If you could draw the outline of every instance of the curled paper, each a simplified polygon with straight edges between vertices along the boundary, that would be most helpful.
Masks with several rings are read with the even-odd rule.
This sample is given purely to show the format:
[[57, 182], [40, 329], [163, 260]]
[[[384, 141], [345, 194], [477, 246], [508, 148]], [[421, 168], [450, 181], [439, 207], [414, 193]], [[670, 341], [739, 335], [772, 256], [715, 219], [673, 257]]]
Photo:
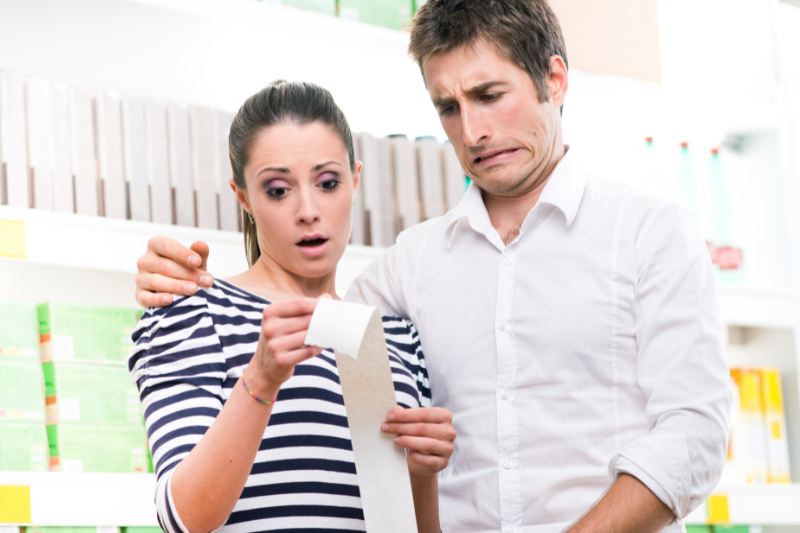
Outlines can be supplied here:
[[306, 344], [332, 348], [335, 353], [351, 437], [366, 528], [367, 532], [392, 533], [408, 533], [417, 531], [410, 481], [405, 455], [393, 442], [391, 437], [382, 433], [380, 428], [388, 411], [397, 406], [381, 318], [374, 307], [327, 299], [320, 299], [315, 309], [305, 340]]

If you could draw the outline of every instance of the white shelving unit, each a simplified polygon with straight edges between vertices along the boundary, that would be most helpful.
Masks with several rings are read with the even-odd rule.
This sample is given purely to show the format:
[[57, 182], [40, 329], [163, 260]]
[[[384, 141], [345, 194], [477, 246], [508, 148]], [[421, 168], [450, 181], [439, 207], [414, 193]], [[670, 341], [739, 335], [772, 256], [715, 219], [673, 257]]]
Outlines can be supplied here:
[[[95, 304], [136, 305], [133, 294], [136, 260], [146, 248], [148, 239], [156, 235], [168, 235], [186, 244], [201, 239], [210, 245], [209, 270], [217, 276], [224, 277], [246, 269], [242, 234], [50, 212], [41, 210], [0, 207], [0, 238], [0, 299], [32, 302], [52, 299]], [[41, 525], [152, 525], [152, 476], [135, 474], [4, 473], [0, 473], [0, 486], [30, 486], [31, 520]], [[791, 319], [793, 304], [789, 292], [722, 288], [720, 294], [723, 321], [728, 328], [734, 364], [747, 363], [748, 353], [760, 364], [779, 365], [788, 384], [785, 397], [795, 479], [800, 479], [800, 398], [797, 385], [798, 365], [795, 359], [795, 336]], [[720, 487], [716, 494], [718, 505], [725, 505], [732, 522], [765, 525], [800, 525], [800, 484], [785, 486]], [[384, 251], [374, 248], [349, 246], [337, 272], [337, 288], [342, 294], [352, 280]], [[705, 505], [688, 517], [688, 523], [703, 523], [720, 515]], [[24, 258], [4, 258], [9, 243], [20, 238], [25, 242]], [[121, 494], [129, 503], [120, 511]], [[17, 233], [10, 236], [8, 221]]]
[[[92, 0], [0, 0], [0, 68], [62, 81], [88, 89], [121, 91], [127, 94], [233, 110], [247, 96], [274, 78], [312, 79], [331, 89], [355, 129], [379, 135], [399, 130], [411, 134], [442, 134], [415, 65], [406, 57], [407, 34], [247, 0], [115, 0], [99, 3]], [[236, 233], [0, 207], [0, 299], [30, 302], [57, 300], [86, 304], [133, 305], [136, 261], [153, 235], [168, 235], [186, 244], [202, 239], [210, 245], [209, 271], [222, 278], [246, 269], [242, 236]], [[727, 327], [731, 363], [778, 366], [785, 380], [785, 398], [794, 480], [800, 480], [800, 317], [798, 298], [789, 291], [724, 287], [720, 291], [721, 316]], [[89, 474], [0, 472], [0, 493], [8, 488], [27, 500], [31, 523], [42, 525], [156, 525], [152, 506], [153, 476], [145, 474]], [[718, 519], [724, 509], [730, 522], [800, 529], [800, 484], [784, 486], [719, 487], [712, 502], [691, 514], [686, 522], [699, 524]], [[382, 250], [353, 246], [348, 248], [336, 276], [339, 294]], [[21, 258], [3, 257], [16, 240], [25, 244]], [[795, 245], [797, 257], [793, 266], [795, 278], [800, 278], [800, 246]], [[800, 243], [800, 232], [793, 226], [786, 234]], [[705, 54], [692, 52], [704, 68], [709, 63]], [[799, 168], [796, 149], [786, 168]]]

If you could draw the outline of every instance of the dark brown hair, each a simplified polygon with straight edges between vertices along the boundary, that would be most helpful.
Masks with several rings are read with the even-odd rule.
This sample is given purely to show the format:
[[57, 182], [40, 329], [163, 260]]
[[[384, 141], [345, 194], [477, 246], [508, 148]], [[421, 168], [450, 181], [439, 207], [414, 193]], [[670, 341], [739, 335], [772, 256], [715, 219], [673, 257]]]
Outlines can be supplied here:
[[[281, 79], [271, 83], [245, 101], [233, 119], [229, 136], [229, 154], [234, 180], [238, 188], [245, 189], [244, 169], [248, 162], [250, 148], [257, 134], [265, 128], [287, 121], [303, 124], [319, 122], [329, 125], [341, 139], [348, 151], [350, 170], [355, 170], [354, 148], [351, 130], [344, 115], [328, 90], [309, 82], [288, 82]], [[248, 264], [252, 266], [261, 255], [255, 224], [246, 212], [242, 211], [242, 225]]]
[[546, 101], [549, 97], [545, 78], [549, 73], [549, 58], [558, 54], [567, 65], [566, 49], [558, 20], [545, 0], [430, 0], [420, 8], [415, 17], [411, 31], [409, 51], [421, 69], [424, 61], [431, 56], [474, 44], [481, 39], [496, 46], [506, 58], [529, 74], [537, 90], [539, 101]]

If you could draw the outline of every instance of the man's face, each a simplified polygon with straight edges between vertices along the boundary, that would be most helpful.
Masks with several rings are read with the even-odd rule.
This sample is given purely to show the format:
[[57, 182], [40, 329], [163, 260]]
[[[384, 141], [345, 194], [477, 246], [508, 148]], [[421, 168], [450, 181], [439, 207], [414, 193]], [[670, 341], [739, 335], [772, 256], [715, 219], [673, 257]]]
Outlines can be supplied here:
[[566, 90], [566, 70], [560, 57], [551, 59], [551, 73], [546, 81], [550, 93], [547, 101], [539, 102], [537, 91], [528, 73], [501, 55], [496, 48], [480, 39], [475, 44], [432, 56], [424, 61], [422, 70], [433, 102], [439, 114], [441, 123], [465, 171], [486, 194], [502, 197], [518, 197], [540, 187], [563, 154], [560, 109]]

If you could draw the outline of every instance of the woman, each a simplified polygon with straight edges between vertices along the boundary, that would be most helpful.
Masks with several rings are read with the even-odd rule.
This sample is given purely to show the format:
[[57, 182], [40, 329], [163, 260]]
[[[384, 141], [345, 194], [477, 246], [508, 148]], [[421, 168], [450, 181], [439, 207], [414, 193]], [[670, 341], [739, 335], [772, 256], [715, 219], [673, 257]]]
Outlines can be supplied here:
[[[166, 531], [208, 531], [221, 528], [232, 531], [364, 531], [364, 525], [350, 440], [334, 356], [329, 352], [303, 343], [317, 297], [334, 293], [335, 271], [349, 237], [352, 202], [362, 166], [354, 161], [352, 136], [345, 118], [327, 91], [310, 83], [273, 83], [246, 101], [234, 119], [230, 132], [231, 186], [243, 209], [245, 242], [250, 269], [162, 309], [149, 309], [133, 336], [137, 346], [128, 363], [140, 392], [157, 478], [156, 504], [160, 523]], [[447, 465], [455, 436], [448, 411], [430, 407], [426, 372], [416, 330], [402, 319], [383, 319], [398, 404], [404, 408], [391, 411], [381, 430], [394, 435], [397, 444], [406, 448], [419, 530], [439, 531], [436, 473]]]

